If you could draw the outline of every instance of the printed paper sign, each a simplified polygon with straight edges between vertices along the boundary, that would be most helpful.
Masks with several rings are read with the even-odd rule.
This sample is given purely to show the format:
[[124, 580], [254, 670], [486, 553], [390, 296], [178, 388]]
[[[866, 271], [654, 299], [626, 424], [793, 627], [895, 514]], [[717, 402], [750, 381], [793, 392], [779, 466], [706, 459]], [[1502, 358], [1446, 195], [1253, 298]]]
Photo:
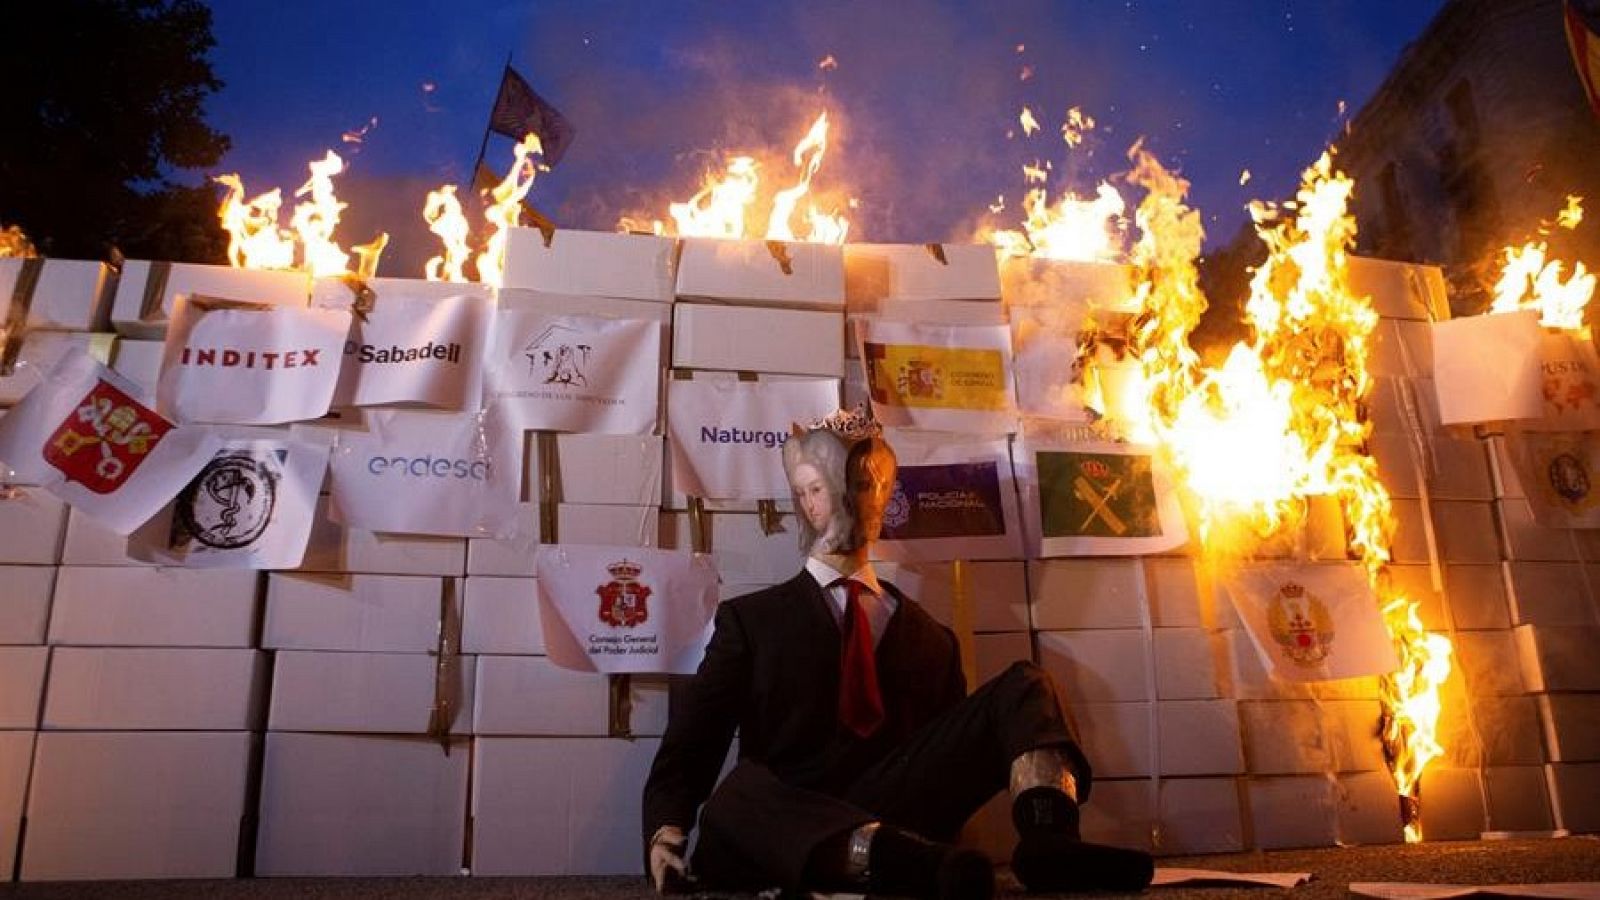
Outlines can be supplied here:
[[1556, 431], [1600, 429], [1600, 359], [1591, 340], [1568, 331], [1546, 330], [1540, 344], [1540, 393], [1543, 401], [1542, 416], [1535, 420], [1519, 423], [1523, 428]]
[[1552, 528], [1600, 528], [1600, 431], [1555, 432], [1508, 430], [1505, 438], [1507, 450], [1518, 480], [1524, 489], [1535, 519], [1539, 525]]
[[339, 430], [332, 454], [330, 517], [336, 522], [371, 531], [506, 539], [516, 536], [518, 502], [520, 498], [522, 434], [497, 407], [474, 413], [444, 413], [373, 409], [366, 413], [367, 430]]
[[503, 405], [521, 429], [618, 434], [651, 434], [657, 429], [661, 364], [662, 323], [651, 320], [612, 319], [578, 315], [552, 315], [531, 310], [503, 310], [498, 314], [488, 374], [490, 399]]
[[975, 432], [1010, 432], [1016, 429], [1016, 404], [1012, 378], [1010, 334], [1006, 325], [941, 325], [898, 323], [867, 317], [858, 321], [862, 357], [874, 415], [887, 426]]
[[120, 534], [128, 534], [152, 516], [191, 479], [213, 454], [218, 439], [206, 430], [174, 423], [146, 405], [135, 385], [78, 351], [64, 356], [46, 378], [0, 419], [0, 468], [10, 468], [14, 483], [42, 485], [56, 496]]
[[668, 389], [669, 446], [674, 484], [686, 494], [712, 500], [788, 499], [791, 493], [782, 465], [781, 448], [795, 423], [808, 424], [839, 409], [839, 380], [824, 378], [746, 382], [733, 379], [699, 377], [688, 380], [672, 380]]
[[409, 296], [387, 288], [364, 320], [355, 318], [344, 346], [340, 375], [333, 401], [334, 406], [365, 406], [413, 403], [452, 411], [476, 411], [482, 403], [482, 374], [492, 310], [490, 298], [472, 293], [441, 299]]
[[879, 558], [903, 562], [1018, 558], [1022, 553], [1021, 534], [1007, 440], [963, 440], [949, 436], [938, 438], [895, 429], [884, 434], [898, 458], [897, 479], [885, 513], [882, 534], [874, 549]]
[[132, 554], [157, 564], [204, 568], [291, 569], [302, 564], [329, 453], [327, 445], [307, 442], [276, 434], [226, 436], [215, 454], [166, 509], [136, 532], [129, 544]]
[[[1540, 359], [1544, 340], [1535, 310], [1467, 317], [1433, 324], [1431, 338], [1434, 360], [1433, 378], [1442, 422], [1446, 425], [1494, 421], [1535, 419], [1544, 416]], [[1492, 358], [1494, 365], [1483, 364]]]
[[1125, 555], [1159, 553], [1184, 545], [1188, 537], [1178, 500], [1154, 456], [1153, 448], [1127, 444], [1101, 443], [1042, 445], [1037, 443], [1019, 448], [1019, 478], [1023, 478], [1027, 491], [1026, 515], [1035, 550], [1040, 556]]
[[1358, 565], [1264, 565], [1247, 567], [1228, 576], [1225, 582], [1235, 607], [1267, 671], [1280, 680], [1302, 682], [1332, 680], [1388, 674], [1398, 668], [1398, 659], [1365, 573]]
[[166, 415], [191, 421], [239, 424], [277, 424], [318, 418], [326, 414], [338, 382], [342, 348], [349, 330], [350, 313], [346, 311], [179, 297], [168, 332], [157, 390], [158, 408]]
[[579, 671], [611, 673], [693, 673], [699, 664], [717, 602], [717, 574], [708, 557], [673, 551], [592, 545], [547, 545], [539, 547], [536, 566], [540, 615], [547, 655], [556, 666]]

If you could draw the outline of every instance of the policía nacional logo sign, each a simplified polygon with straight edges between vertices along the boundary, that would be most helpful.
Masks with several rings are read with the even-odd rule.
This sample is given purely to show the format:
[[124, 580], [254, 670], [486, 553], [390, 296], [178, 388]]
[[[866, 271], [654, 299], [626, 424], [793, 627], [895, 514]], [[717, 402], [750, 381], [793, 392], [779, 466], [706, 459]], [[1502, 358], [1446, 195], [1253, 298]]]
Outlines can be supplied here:
[[112, 384], [98, 379], [69, 417], [58, 426], [46, 442], [43, 454], [45, 461], [73, 481], [98, 494], [111, 494], [128, 480], [173, 426], [171, 422], [137, 402]]
[[598, 618], [602, 623], [615, 627], [631, 628], [642, 624], [649, 619], [648, 600], [652, 592], [650, 587], [638, 581], [644, 569], [641, 564], [622, 559], [607, 566], [607, 572], [612, 576], [610, 581], [597, 587], [595, 591], [599, 598]]
[[1300, 583], [1289, 581], [1280, 585], [1276, 594], [1268, 603], [1268, 626], [1271, 636], [1280, 648], [1283, 656], [1296, 665], [1306, 667], [1318, 666], [1329, 656], [1335, 635], [1333, 618], [1325, 604]]
[[1005, 534], [1005, 520], [998, 464], [992, 460], [982, 462], [898, 467], [895, 486], [885, 511], [882, 537], [885, 541], [992, 536]]

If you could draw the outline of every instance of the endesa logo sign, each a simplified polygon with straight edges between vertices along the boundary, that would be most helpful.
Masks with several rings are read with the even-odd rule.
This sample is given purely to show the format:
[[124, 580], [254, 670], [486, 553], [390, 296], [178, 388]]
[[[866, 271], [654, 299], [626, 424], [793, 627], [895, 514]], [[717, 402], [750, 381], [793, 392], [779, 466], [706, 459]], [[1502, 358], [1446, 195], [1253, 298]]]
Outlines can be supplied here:
[[487, 461], [428, 455], [414, 457], [398, 456], [374, 456], [368, 459], [367, 470], [371, 475], [423, 478], [456, 479], [486, 481], [492, 476], [492, 465]]

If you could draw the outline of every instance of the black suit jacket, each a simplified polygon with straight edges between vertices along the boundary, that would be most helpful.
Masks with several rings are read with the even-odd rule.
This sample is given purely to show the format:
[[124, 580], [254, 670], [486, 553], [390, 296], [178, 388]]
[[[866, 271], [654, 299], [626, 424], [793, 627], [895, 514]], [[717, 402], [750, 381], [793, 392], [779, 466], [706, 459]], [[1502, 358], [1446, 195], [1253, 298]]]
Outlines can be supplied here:
[[837, 713], [841, 662], [841, 635], [821, 588], [804, 569], [788, 582], [722, 603], [717, 613], [714, 632], [699, 670], [674, 697], [666, 732], [645, 785], [642, 824], [646, 842], [663, 824], [692, 829], [697, 811], [715, 785], [736, 728], [740, 737], [740, 757], [762, 763], [787, 784], [837, 794], [926, 723], [961, 700], [967, 693], [955, 636], [887, 582], [899, 602], [877, 645], [876, 662], [886, 715], [883, 725], [866, 740], [840, 728]]

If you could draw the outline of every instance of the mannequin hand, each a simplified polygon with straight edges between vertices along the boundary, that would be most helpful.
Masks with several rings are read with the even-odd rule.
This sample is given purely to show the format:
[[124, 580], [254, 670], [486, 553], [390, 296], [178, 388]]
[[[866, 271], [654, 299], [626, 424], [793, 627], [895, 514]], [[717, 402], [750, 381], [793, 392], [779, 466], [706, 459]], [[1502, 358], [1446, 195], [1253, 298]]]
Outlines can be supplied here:
[[667, 894], [672, 886], [680, 884], [687, 879], [687, 866], [683, 856], [687, 840], [681, 828], [668, 825], [659, 829], [653, 837], [649, 851], [649, 862], [652, 882], [658, 894]]

